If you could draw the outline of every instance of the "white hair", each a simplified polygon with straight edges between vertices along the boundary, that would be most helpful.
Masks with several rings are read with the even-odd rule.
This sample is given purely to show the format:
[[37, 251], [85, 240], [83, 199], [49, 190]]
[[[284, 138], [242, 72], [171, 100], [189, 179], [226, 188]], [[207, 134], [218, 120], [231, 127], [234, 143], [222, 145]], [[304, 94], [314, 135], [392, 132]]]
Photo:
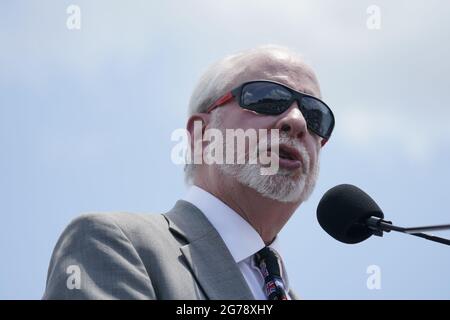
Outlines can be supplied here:
[[[308, 78], [317, 83], [313, 70], [304, 62], [302, 56], [288, 48], [274, 45], [267, 45], [243, 51], [227, 56], [208, 67], [199, 80], [190, 98], [188, 113], [188, 118], [194, 114], [206, 112], [207, 108], [224, 94], [245, 81], [267, 78], [268, 79], [275, 74], [280, 75], [280, 72], [287, 79], [291, 79]], [[195, 164], [186, 164], [185, 169], [185, 181], [188, 185], [193, 183], [195, 168]], [[317, 86], [317, 91], [320, 95], [320, 90]]]

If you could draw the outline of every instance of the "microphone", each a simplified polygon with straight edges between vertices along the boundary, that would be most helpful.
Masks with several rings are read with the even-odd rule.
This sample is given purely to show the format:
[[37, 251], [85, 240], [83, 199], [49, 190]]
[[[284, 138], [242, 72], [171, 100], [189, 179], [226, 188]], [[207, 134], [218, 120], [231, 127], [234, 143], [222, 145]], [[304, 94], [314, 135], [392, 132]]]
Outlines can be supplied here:
[[450, 245], [450, 240], [419, 232], [421, 231], [444, 230], [450, 229], [450, 224], [408, 228], [394, 226], [391, 221], [384, 220], [384, 214], [380, 208], [372, 198], [362, 190], [355, 186], [348, 184], [342, 184], [332, 188], [325, 193], [319, 203], [317, 209], [317, 218], [320, 225], [330, 236], [343, 243], [352, 244], [358, 243], [363, 241], [374, 235], [382, 237], [384, 232], [396, 231], [412, 235], [443, 244]]

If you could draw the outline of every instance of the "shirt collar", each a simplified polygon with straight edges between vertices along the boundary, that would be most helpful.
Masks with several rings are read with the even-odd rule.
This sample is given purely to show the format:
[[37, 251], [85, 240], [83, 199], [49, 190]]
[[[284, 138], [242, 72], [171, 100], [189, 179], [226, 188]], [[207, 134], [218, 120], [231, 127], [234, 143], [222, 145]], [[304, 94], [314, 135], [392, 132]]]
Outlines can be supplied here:
[[[188, 201], [199, 209], [206, 216], [209, 221], [218, 232], [234, 259], [236, 263], [248, 259], [265, 246], [264, 242], [258, 233], [250, 224], [231, 208], [219, 199], [213, 195], [198, 186], [191, 185], [182, 200]], [[286, 290], [289, 290], [289, 281], [282, 256], [280, 247], [280, 243], [277, 236], [269, 246], [276, 250], [281, 259], [282, 270], [282, 274], [285, 284]], [[248, 260], [254, 268], [258, 268], [254, 264], [253, 259]]]
[[[228, 248], [236, 263], [237, 263], [253, 255], [265, 246], [264, 242], [255, 229], [244, 219], [232, 209], [216, 197], [198, 186], [192, 185], [182, 200], [190, 202], [203, 212], [209, 221], [218, 232]], [[281, 255], [279, 245], [277, 238], [269, 246], [273, 248]]]

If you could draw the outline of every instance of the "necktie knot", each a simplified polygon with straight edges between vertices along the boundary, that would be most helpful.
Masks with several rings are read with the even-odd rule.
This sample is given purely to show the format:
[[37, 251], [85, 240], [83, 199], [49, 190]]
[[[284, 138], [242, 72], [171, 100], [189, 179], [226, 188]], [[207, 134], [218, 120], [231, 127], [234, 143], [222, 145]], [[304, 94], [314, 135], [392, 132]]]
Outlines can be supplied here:
[[267, 296], [269, 300], [287, 300], [287, 295], [285, 289], [284, 283], [281, 276], [281, 261], [278, 255], [275, 250], [269, 247], [265, 247], [259, 251], [255, 255], [255, 263], [260, 270], [264, 278], [264, 289]]

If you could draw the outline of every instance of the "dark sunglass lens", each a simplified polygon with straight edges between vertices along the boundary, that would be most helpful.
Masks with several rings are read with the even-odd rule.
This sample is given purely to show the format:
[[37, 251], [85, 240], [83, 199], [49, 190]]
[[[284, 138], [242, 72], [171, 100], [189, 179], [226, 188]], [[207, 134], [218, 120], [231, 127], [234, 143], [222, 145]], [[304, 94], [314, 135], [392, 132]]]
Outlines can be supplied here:
[[288, 107], [292, 97], [291, 92], [282, 86], [273, 83], [263, 82], [255, 82], [245, 85], [242, 91], [242, 101], [243, 107], [262, 113], [269, 114], [279, 114], [285, 111], [285, 108]]
[[316, 133], [321, 136], [325, 138], [329, 138], [333, 129], [334, 123], [334, 118], [332, 114], [330, 109], [321, 101], [311, 97], [304, 96], [302, 99], [302, 111], [309, 128]]

